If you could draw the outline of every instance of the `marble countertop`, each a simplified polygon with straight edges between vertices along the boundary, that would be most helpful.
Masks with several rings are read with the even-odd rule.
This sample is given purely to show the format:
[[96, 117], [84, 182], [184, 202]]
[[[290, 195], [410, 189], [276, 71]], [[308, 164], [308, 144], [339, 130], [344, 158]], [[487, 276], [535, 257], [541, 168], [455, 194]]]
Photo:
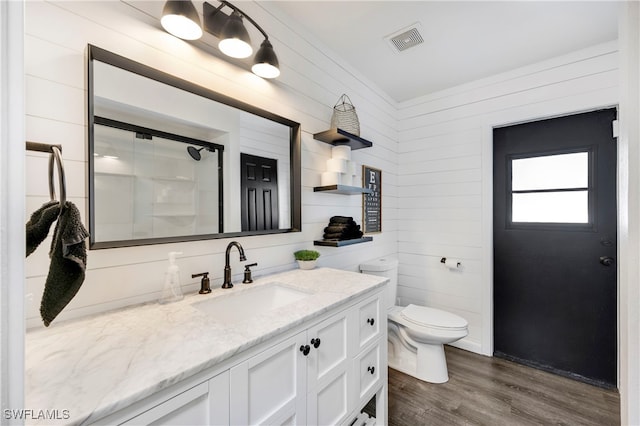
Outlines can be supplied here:
[[[25, 410], [58, 410], [58, 420], [42, 419], [41, 424], [79, 424], [97, 420], [193, 375], [213, 367], [239, 353], [289, 330], [384, 284], [387, 278], [327, 268], [320, 268], [309, 271], [294, 270], [259, 278], [251, 285], [236, 284], [232, 290], [215, 289], [208, 295], [190, 294], [181, 301], [165, 305], [149, 303], [57, 324], [45, 329], [37, 329], [26, 333], [25, 386]], [[275, 282], [310, 293], [308, 297], [277, 309], [232, 323], [218, 322], [192, 305], [205, 300], [223, 297], [260, 286], [271, 285]]]

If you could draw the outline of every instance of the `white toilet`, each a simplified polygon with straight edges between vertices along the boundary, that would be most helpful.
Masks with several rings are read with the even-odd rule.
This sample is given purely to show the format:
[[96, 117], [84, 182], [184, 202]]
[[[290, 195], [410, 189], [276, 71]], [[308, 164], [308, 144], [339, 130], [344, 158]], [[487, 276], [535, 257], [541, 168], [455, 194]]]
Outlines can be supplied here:
[[448, 373], [443, 345], [454, 342], [468, 335], [468, 324], [465, 319], [457, 315], [441, 310], [411, 304], [405, 307], [395, 306], [397, 293], [398, 260], [381, 258], [360, 265], [360, 272], [368, 274], [388, 277], [390, 281], [385, 303], [388, 315], [388, 363], [390, 367], [403, 372], [424, 381], [434, 383], [443, 383], [448, 381]]

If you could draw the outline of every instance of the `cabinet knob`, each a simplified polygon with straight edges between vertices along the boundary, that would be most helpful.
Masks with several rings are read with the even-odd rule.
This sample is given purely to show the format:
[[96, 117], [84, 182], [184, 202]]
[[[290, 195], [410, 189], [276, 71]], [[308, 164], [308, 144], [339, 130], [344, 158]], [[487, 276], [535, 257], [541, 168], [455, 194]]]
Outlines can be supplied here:
[[310, 346], [308, 345], [301, 345], [300, 347], [300, 351], [302, 352], [304, 356], [307, 356], [309, 354], [310, 350]]
[[375, 321], [375, 319], [373, 318], [368, 318], [367, 321], [367, 323], [371, 325], [372, 326], [374, 325]]
[[371, 373], [373, 375], [375, 372], [375, 367], [373, 366], [369, 366], [367, 369], [367, 371]]
[[319, 347], [321, 342], [320, 338], [314, 338], [309, 342], [315, 347], [313, 348], [317, 348]]

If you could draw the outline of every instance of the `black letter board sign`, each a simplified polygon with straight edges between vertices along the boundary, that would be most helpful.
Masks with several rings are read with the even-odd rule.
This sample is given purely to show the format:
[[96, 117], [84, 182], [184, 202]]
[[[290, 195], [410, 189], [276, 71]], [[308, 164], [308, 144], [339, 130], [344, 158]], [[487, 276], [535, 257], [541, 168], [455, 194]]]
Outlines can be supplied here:
[[381, 200], [381, 171], [367, 166], [363, 165], [362, 173], [363, 187], [372, 191], [370, 194], [363, 194], [363, 233], [378, 233], [382, 231], [381, 208], [382, 201]]

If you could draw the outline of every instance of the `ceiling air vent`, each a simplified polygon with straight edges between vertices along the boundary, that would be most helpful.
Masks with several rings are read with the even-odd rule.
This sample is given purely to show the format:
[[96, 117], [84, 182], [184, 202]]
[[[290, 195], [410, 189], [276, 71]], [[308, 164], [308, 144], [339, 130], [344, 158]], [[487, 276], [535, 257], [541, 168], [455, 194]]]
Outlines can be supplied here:
[[419, 23], [416, 23], [412, 25], [386, 37], [395, 52], [401, 52], [423, 43], [424, 41], [419, 31], [421, 27]]

